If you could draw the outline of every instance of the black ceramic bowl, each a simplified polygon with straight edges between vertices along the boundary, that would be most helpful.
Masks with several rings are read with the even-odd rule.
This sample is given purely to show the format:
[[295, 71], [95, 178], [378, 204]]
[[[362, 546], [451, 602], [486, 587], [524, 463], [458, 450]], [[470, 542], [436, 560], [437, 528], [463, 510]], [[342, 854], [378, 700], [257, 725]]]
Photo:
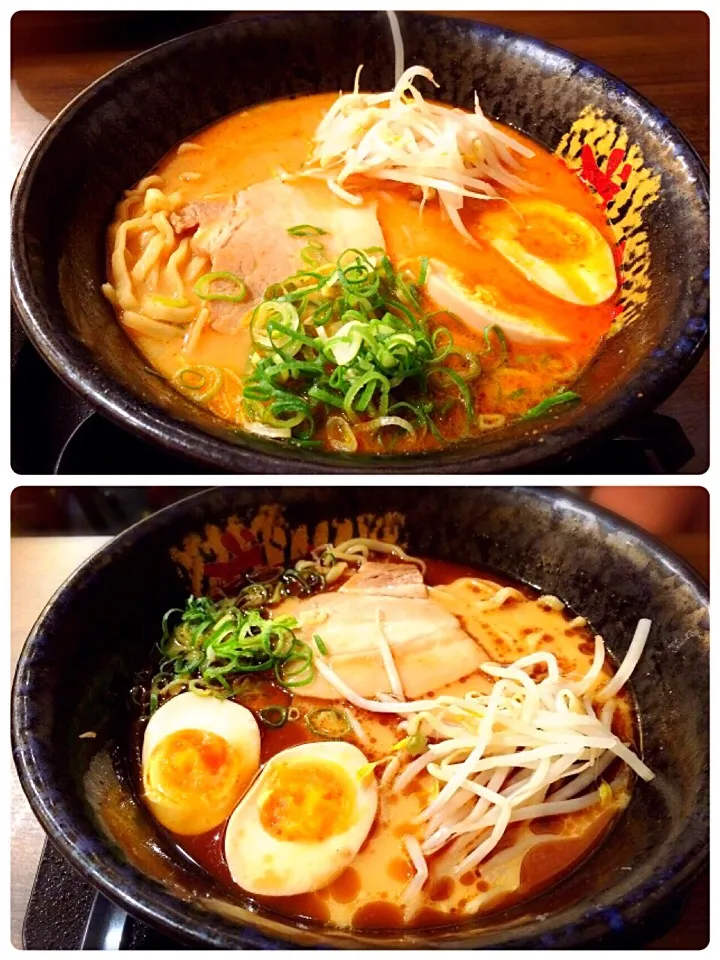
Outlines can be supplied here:
[[[633, 933], [686, 885], [707, 859], [709, 809], [708, 698], [708, 621], [706, 588], [683, 562], [638, 530], [561, 492], [518, 488], [440, 490], [280, 489], [208, 490], [140, 522], [98, 552], [61, 587], [31, 632], [18, 665], [13, 694], [13, 750], [21, 782], [37, 817], [59, 850], [90, 882], [132, 914], [179, 939], [198, 945], [231, 948], [301, 946], [358, 947], [570, 947]], [[404, 543], [417, 553], [495, 569], [560, 596], [602, 633], [615, 657], [623, 657], [640, 615], [653, 619], [651, 638], [634, 676], [644, 758], [657, 776], [651, 784], [638, 783], [627, 810], [602, 846], [566, 880], [526, 903], [457, 928], [353, 934], [286, 920], [261, 907], [250, 911], [167, 854], [161, 834], [130, 793], [124, 759], [128, 733], [128, 695], [135, 671], [146, 663], [165, 610], [182, 602], [188, 588], [188, 569], [199, 579], [206, 563], [215, 562], [214, 576], [258, 563], [256, 550], [238, 530], [253, 528], [255, 539], [267, 550], [288, 551], [294, 533], [305, 542], [322, 522], [321, 538], [351, 535], [351, 527]], [[84, 731], [96, 731], [96, 739], [78, 739]], [[99, 816], [96, 812], [102, 798], [110, 799]]]
[[[120, 328], [99, 289], [105, 278], [105, 234], [121, 192], [142, 177], [174, 144], [233, 111], [270, 99], [348, 88], [359, 63], [364, 63], [364, 82], [380, 90], [392, 87], [394, 57], [385, 13], [287, 13], [230, 22], [181, 37], [135, 57], [96, 82], [70, 104], [39, 138], [17, 179], [12, 217], [12, 286], [14, 305], [32, 342], [59, 376], [116, 423], [210, 467], [239, 472], [279, 473], [360, 471], [469, 472], [516, 471], [552, 457], [554, 463], [590, 440], [619, 430], [624, 421], [656, 406], [673, 391], [701, 355], [707, 335], [708, 198], [705, 168], [681, 133], [650, 104], [618, 80], [593, 65], [533, 39], [479, 23], [410, 13], [400, 14], [407, 63], [430, 65], [440, 83], [439, 98], [469, 107], [476, 88], [486, 113], [524, 132], [553, 151], [587, 106], [601, 111], [643, 156], [647, 170], [660, 177], [659, 198], [644, 211], [641, 231], [646, 231], [651, 260], [647, 296], [634, 323], [610, 340], [577, 385], [584, 404], [559, 416], [504, 428], [485, 441], [456, 446], [441, 453], [376, 459], [291, 450], [238, 432], [180, 396], [150, 371]], [[637, 277], [638, 259], [627, 265], [627, 275]]]

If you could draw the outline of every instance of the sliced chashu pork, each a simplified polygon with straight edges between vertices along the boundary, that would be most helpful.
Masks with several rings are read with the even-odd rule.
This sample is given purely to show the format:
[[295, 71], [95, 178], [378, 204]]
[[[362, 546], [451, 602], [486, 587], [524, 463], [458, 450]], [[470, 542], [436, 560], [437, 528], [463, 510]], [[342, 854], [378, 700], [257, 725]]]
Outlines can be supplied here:
[[[406, 697], [417, 698], [472, 673], [489, 657], [479, 644], [464, 631], [456, 617], [429, 597], [416, 568], [401, 564], [369, 564], [349, 578], [338, 591], [287, 600], [276, 609], [275, 616], [292, 615], [299, 621], [296, 634], [314, 648], [313, 635], [319, 635], [328, 651], [327, 663], [356, 693], [371, 698], [380, 693], [391, 693], [391, 688], [380, 650], [381, 630], [389, 645]], [[337, 699], [338, 693], [317, 671], [313, 681], [302, 689], [303, 695], [325, 699]]]
[[248, 298], [240, 304], [210, 302], [211, 323], [219, 332], [234, 333], [245, 314], [259, 303], [268, 287], [307, 267], [299, 253], [308, 244], [308, 238], [291, 236], [287, 229], [303, 224], [310, 224], [324, 230], [327, 234], [314, 238], [322, 243], [328, 260], [334, 260], [347, 248], [384, 247], [384, 239], [377, 217], [375, 204], [365, 203], [361, 206], [352, 206], [337, 198], [323, 184], [307, 183], [292, 186], [275, 178], [252, 185], [225, 202], [214, 199], [191, 202], [170, 216], [170, 220], [177, 234], [195, 230], [191, 243], [194, 250], [211, 257], [211, 271], [228, 272], [241, 276], [248, 288]]
[[568, 342], [568, 338], [557, 330], [542, 317], [517, 315], [498, 308], [484, 299], [481, 291], [473, 291], [465, 285], [455, 271], [439, 261], [433, 260], [429, 271], [426, 290], [438, 306], [453, 313], [472, 329], [482, 333], [490, 324], [502, 329], [507, 339], [512, 343], [556, 346]]
[[338, 590], [343, 593], [358, 593], [383, 596], [397, 596], [409, 598], [426, 598], [428, 594], [421, 572], [415, 564], [405, 564], [374, 562], [365, 562], [357, 573], [350, 577]]

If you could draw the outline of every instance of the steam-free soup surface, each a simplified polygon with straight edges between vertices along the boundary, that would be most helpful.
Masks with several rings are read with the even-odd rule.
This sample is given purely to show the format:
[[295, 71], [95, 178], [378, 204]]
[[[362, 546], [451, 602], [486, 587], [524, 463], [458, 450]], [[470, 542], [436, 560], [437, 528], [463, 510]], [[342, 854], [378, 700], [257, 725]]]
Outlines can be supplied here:
[[[367, 839], [349, 867], [329, 885], [314, 892], [293, 896], [250, 897], [282, 915], [360, 929], [402, 928], [460, 923], [472, 916], [494, 911], [532, 896], [564, 876], [595, 848], [629, 798], [628, 773], [617, 774], [618, 763], [604, 773], [606, 780], [617, 779], [609, 800], [580, 811], [511, 824], [493, 854], [477, 867], [453, 877], [453, 859], [446, 848], [428, 858], [430, 873], [419, 901], [409, 909], [402, 896], [415, 872], [403, 840], [411, 833], [421, 840], [425, 825], [417, 823], [417, 815], [437, 793], [436, 782], [425, 771], [398, 793], [382, 783], [382, 765], [374, 774], [380, 784], [378, 813]], [[563, 673], [582, 677], [590, 668], [595, 648], [591, 629], [567, 610], [554, 609], [534, 592], [495, 574], [428, 559], [425, 583], [442, 589], [430, 592], [433, 599], [454, 615], [481, 651], [481, 657], [508, 664], [532, 652], [545, 651], [554, 654]], [[307, 718], [320, 707], [328, 707], [328, 700], [315, 700], [284, 688], [263, 674], [244, 681], [241, 694], [234, 698], [258, 718], [273, 705], [294, 709], [293, 718], [276, 730], [261, 723], [261, 765], [298, 744], [328, 741], [315, 733]], [[352, 706], [340, 698], [330, 702], [353, 715], [354, 727], [343, 738], [359, 747], [370, 762], [393, 756], [393, 748], [405, 736], [398, 715], [378, 715]], [[216, 828], [196, 836], [170, 834], [180, 849], [226, 888], [242, 898], [247, 894], [234, 883], [224, 855], [226, 820]], [[422, 698], [490, 691], [491, 678], [480, 669], [450, 684], [424, 693]], [[623, 693], [614, 699], [613, 731], [629, 743], [634, 737], [634, 725], [631, 700]], [[511, 601], [488, 610], [477, 604], [508, 585], [521, 590]], [[134, 757], [140, 757], [143, 724], [135, 729]], [[607, 665], [602, 674], [603, 681], [612, 675]], [[378, 602], [361, 596], [359, 603]], [[322, 624], [308, 629], [322, 631]]]
[[[436, 448], [468, 435], [481, 436], [536, 408], [538, 404], [570, 387], [593, 356], [611, 324], [617, 303], [616, 296], [592, 306], [562, 300], [531, 280], [493, 245], [498, 216], [507, 218], [509, 205], [503, 200], [466, 200], [462, 216], [477, 245], [465, 240], [431, 198], [420, 212], [419, 191], [408, 185], [367, 182], [362, 186], [363, 205], [375, 208], [387, 253], [394, 268], [417, 270], [422, 257], [433, 263], [443, 261], [468, 291], [483, 289], [482, 298], [492, 307], [525, 320], [533, 317], [560, 339], [504, 342], [446, 311], [431, 320], [429, 326], [447, 328], [458, 356], [450, 363], [466, 378], [471, 397], [471, 416], [458, 401], [458, 384], [438, 375], [430, 386], [435, 429], [416, 429], [413, 434], [390, 426], [369, 432], [357, 431], [353, 443], [360, 452], [397, 452]], [[182, 211], [197, 201], [225, 202], [243, 189], [275, 178], [280, 170], [292, 173], [300, 169], [308, 155], [313, 133], [335, 97], [325, 94], [263, 104], [226, 118], [192, 137], [191, 145], [174, 150], [158, 165], [156, 189]], [[132, 322], [133, 312], [118, 310], [130, 335], [151, 364], [181, 390], [222, 418], [241, 426], [246, 422], [241, 396], [252, 353], [249, 320], [224, 330], [223, 323], [205, 322], [200, 333], [181, 324], [159, 336], [142, 332]], [[535, 152], [532, 158], [519, 157], [517, 174], [536, 189], [531, 198], [548, 201], [584, 218], [614, 249], [613, 236], [592, 194], [559, 158], [512, 130], [512, 137]], [[210, 270], [210, 263], [188, 250], [176, 259], [176, 285], [169, 284], [167, 263], [182, 241], [182, 234], [168, 239], [158, 267], [143, 275], [133, 267], [136, 300], [155, 295], [171, 299], [181, 293], [196, 308], [202, 304], [192, 292], [199, 276]], [[569, 239], [542, 215], [526, 229], [525, 246], [551, 265], [561, 265]], [[147, 196], [142, 190], [122, 202], [110, 236], [110, 252], [121, 224], [142, 215]], [[306, 192], [313, 202], [343, 206], [323, 183], [295, 180], [292, 188]], [[336, 408], [317, 414], [312, 441], [345, 450], [325, 424]], [[137, 263], [148, 242], [149, 231], [127, 231], [127, 263]], [[420, 293], [423, 308], [429, 312], [439, 309], [424, 287]], [[519, 195], [498, 185], [498, 192], [513, 204]], [[407, 409], [398, 409], [394, 415], [413, 420]], [[219, 281], [218, 288], [232, 294], [234, 288]], [[109, 277], [117, 285], [118, 277], [110, 263]], [[406, 397], [417, 406], [417, 395], [409, 392]]]

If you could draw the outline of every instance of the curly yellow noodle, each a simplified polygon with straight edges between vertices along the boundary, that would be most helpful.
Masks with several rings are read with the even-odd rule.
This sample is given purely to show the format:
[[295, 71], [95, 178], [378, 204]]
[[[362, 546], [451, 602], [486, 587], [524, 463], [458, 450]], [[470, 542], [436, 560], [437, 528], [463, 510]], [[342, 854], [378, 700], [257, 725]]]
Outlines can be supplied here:
[[153, 215], [152, 222], [156, 229], [163, 235], [166, 247], [173, 247], [175, 244], [175, 235], [171, 225], [165, 212], [160, 212]]
[[197, 309], [194, 305], [186, 306], [169, 306], [151, 295], [143, 298], [141, 307], [142, 313], [151, 318], [162, 321], [177, 324], [188, 324], [194, 317]]
[[140, 282], [144, 280], [163, 252], [166, 243], [165, 238], [162, 234], [157, 233], [150, 241], [147, 245], [141, 256], [132, 269], [131, 274], [132, 280], [136, 282]]
[[185, 271], [184, 276], [185, 282], [190, 285], [203, 273], [206, 272], [206, 267], [208, 260], [208, 258], [202, 256], [194, 255], [191, 260], [189, 265]]
[[182, 196], [180, 192], [176, 191], [170, 194], [166, 194], [162, 191], [154, 187], [146, 190], [144, 201], [144, 208], [147, 213], [153, 213], [159, 211], [173, 211], [182, 201]]
[[179, 271], [184, 264], [190, 249], [188, 238], [184, 238], [170, 256], [164, 272], [164, 276], [168, 287], [176, 298], [185, 298], [185, 286]]
[[139, 198], [135, 196], [128, 196], [119, 203], [117, 210], [117, 220], [124, 221], [132, 218], [131, 210]]
[[164, 185], [164, 178], [156, 174], [152, 174], [141, 180], [132, 191], [128, 191], [128, 196], [141, 196], [151, 187], [158, 187]]
[[153, 290], [158, 290], [160, 282], [160, 264], [157, 260], [147, 275], [145, 280], [146, 286]]
[[184, 347], [184, 352], [191, 355], [197, 346], [205, 325], [209, 317], [209, 311], [207, 307], [202, 307], [198, 313], [197, 317], [193, 325], [190, 329], [186, 336]]
[[127, 235], [129, 231], [145, 228], [148, 224], [148, 218], [143, 216], [120, 224], [115, 236], [113, 252], [111, 258], [111, 264], [118, 302], [123, 309], [137, 309], [138, 302], [135, 296], [131, 279], [126, 260]]
[[122, 317], [122, 322], [124, 326], [146, 335], [165, 340], [171, 340], [178, 336], [179, 332], [177, 327], [154, 320], [141, 313], [130, 310], [125, 310]]
[[109, 283], [104, 283], [101, 288], [102, 292], [106, 298], [114, 307], [118, 307], [118, 300], [116, 292], [114, 287]]

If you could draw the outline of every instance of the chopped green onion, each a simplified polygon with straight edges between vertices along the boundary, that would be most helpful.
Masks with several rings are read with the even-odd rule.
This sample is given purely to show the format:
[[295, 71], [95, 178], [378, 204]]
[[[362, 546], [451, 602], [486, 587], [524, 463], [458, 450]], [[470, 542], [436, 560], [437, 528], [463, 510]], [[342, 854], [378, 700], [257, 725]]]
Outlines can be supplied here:
[[[257, 306], [253, 312], [250, 324], [250, 330], [252, 342], [257, 349], [283, 350], [292, 342], [295, 333], [300, 329], [300, 321], [297, 311], [293, 305], [287, 302], [269, 301], [264, 301]], [[285, 335], [273, 336], [278, 323], [282, 323], [286, 331]], [[294, 353], [298, 350], [302, 344], [297, 342]]]
[[206, 402], [214, 398], [222, 388], [224, 379], [222, 371], [217, 367], [206, 365], [196, 365], [181, 368], [172, 379], [173, 384], [180, 392], [190, 396], [197, 402]]
[[315, 634], [313, 639], [320, 653], [324, 656], [328, 655], [328, 650], [325, 644], [319, 635]]
[[394, 744], [391, 750], [395, 751], [404, 750], [412, 756], [416, 756], [424, 752], [427, 748], [428, 743], [426, 738], [421, 732], [417, 732]]
[[411, 423], [404, 418], [393, 416], [384, 416], [362, 424], [357, 427], [358, 431], [375, 432], [387, 427], [396, 427], [405, 431], [411, 436], [415, 436], [415, 429]]
[[[472, 419], [472, 397], [463, 376], [446, 363], [453, 361], [453, 337], [448, 329], [434, 323], [435, 314], [422, 314], [418, 297], [429, 268], [424, 257], [420, 259], [419, 281], [409, 280], [395, 270], [383, 250], [348, 249], [332, 264], [301, 271], [266, 290], [266, 298], [253, 314], [251, 333], [256, 351], [243, 384], [242, 407], [247, 431], [290, 430], [286, 441], [301, 446], [321, 446], [313, 425], [325, 426], [326, 445], [346, 453], [357, 450], [356, 430], [396, 426], [409, 435], [420, 429], [442, 439], [431, 419], [435, 407], [428, 389], [428, 376], [447, 377], [458, 392], [453, 402], [464, 406], [469, 429]], [[312, 237], [304, 249], [307, 260], [319, 258], [322, 244]], [[466, 378], [480, 373], [479, 363], [466, 360]], [[300, 225], [293, 233], [314, 237], [308, 225]], [[398, 404], [405, 404], [412, 417], [397, 416]]]
[[[247, 288], [242, 278], [234, 273], [223, 271], [216, 271], [204, 275], [199, 278], [194, 288], [195, 294], [203, 300], [239, 303], [247, 298]], [[233, 283], [237, 289], [237, 294], [212, 293], [210, 288], [215, 281], [224, 281]]]
[[[327, 419], [326, 428], [327, 441], [331, 449], [346, 453], [352, 453], [356, 451], [358, 447], [358, 442], [354, 432], [347, 420], [342, 417], [336, 416], [332, 416]], [[320, 399], [322, 399], [321, 391], [312, 387], [309, 392], [312, 396], [316, 396]], [[333, 403], [333, 405], [342, 406], [342, 402], [339, 404]]]
[[490, 334], [494, 334], [497, 338], [500, 344], [503, 358], [507, 358], [508, 350], [507, 340], [503, 330], [497, 325], [493, 324], [485, 327], [483, 334], [486, 346], [485, 354], [493, 352], [493, 346], [490, 340]]
[[352, 727], [345, 711], [335, 707], [320, 707], [309, 712], [306, 716], [306, 723], [313, 734], [328, 739], [341, 739], [351, 731]]
[[308, 646], [301, 641], [295, 640], [292, 652], [286, 660], [275, 663], [274, 669], [276, 677], [281, 684], [290, 688], [305, 686], [312, 682], [314, 678], [314, 669], [312, 663], [312, 652]]
[[288, 707], [277, 705], [271, 705], [261, 709], [259, 712], [260, 719], [266, 726], [277, 729], [285, 725], [288, 719]]
[[379, 766], [388, 762], [392, 757], [388, 755], [376, 761], [367, 763], [358, 768], [356, 772], [356, 776], [358, 780], [363, 780]]
[[309, 266], [315, 266], [326, 262], [326, 258], [324, 254], [322, 245], [317, 245], [311, 242], [300, 250], [300, 258]]
[[581, 401], [581, 396], [573, 391], [565, 391], [548, 398], [547, 398], [526, 412], [522, 418], [526, 420], [541, 417], [554, 408], [558, 406]]
[[167, 611], [162, 620], [162, 636], [159, 646], [162, 659], [158, 671], [152, 681], [149, 702], [151, 712], [156, 711], [162, 697], [184, 689], [191, 689], [221, 698], [254, 692], [253, 674], [272, 671], [280, 683], [289, 688], [307, 685], [314, 678], [313, 655], [309, 646], [296, 637], [297, 620], [288, 616], [268, 618], [258, 608], [277, 603], [289, 596], [308, 596], [325, 587], [325, 578], [321, 569], [311, 566], [303, 569], [278, 569], [259, 573], [260, 582], [249, 582], [235, 598], [214, 601], [208, 597], [190, 597], [183, 609], [175, 608]]
[[326, 235], [327, 231], [310, 224], [302, 224], [287, 229], [289, 235], [297, 237], [306, 237], [311, 236]]

